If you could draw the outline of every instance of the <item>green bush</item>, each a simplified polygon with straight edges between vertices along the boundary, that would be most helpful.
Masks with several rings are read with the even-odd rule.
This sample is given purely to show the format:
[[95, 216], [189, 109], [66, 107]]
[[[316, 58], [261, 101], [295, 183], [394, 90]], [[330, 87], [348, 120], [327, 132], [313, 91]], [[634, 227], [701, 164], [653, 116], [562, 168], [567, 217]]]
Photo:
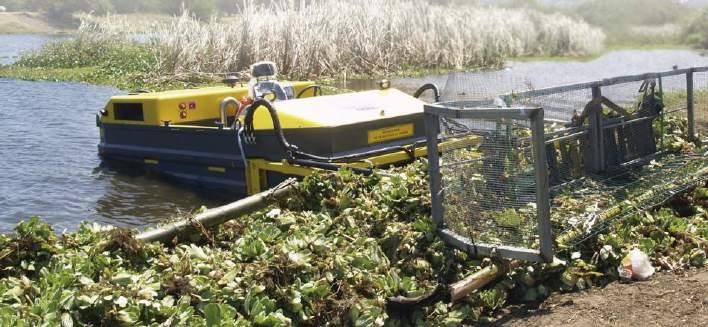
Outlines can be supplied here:
[[633, 25], [649, 25], [651, 26], [675, 23], [679, 20], [684, 10], [677, 1], [657, 0], [625, 0], [621, 1], [611, 0], [586, 0], [576, 8], [576, 12], [590, 23], [594, 25], [605, 27]]
[[62, 42], [50, 43], [46, 45], [38, 52], [24, 56], [18, 60], [17, 65], [25, 67], [58, 68], [74, 68], [99, 66], [107, 64], [122, 67], [140, 67], [141, 69], [147, 69], [144, 64], [136, 64], [149, 58], [149, 49], [147, 45], [118, 40], [108, 40], [100, 38], [78, 37], [80, 38]]
[[159, 13], [174, 15], [180, 14], [185, 8], [200, 19], [207, 19], [218, 12], [223, 13], [235, 13], [238, 7], [235, 0], [146, 0], [136, 1], [114, 0], [0, 0], [0, 5], [4, 6], [11, 11], [33, 11], [42, 12], [51, 22], [61, 25], [68, 25], [75, 24], [74, 14], [78, 12], [91, 12], [95, 14], [114, 13], [136, 13], [140, 12]]
[[708, 8], [704, 8], [699, 15], [694, 18], [686, 27], [684, 31], [684, 37], [686, 42], [699, 48], [708, 49]]
[[165, 64], [159, 62], [154, 52], [161, 50], [160, 46], [150, 46], [146, 44], [122, 40], [109, 40], [80, 37], [73, 40], [47, 44], [38, 52], [24, 56], [16, 63], [17, 67], [30, 69], [59, 70], [69, 69], [85, 75], [80, 79], [90, 81], [94, 83], [108, 84], [127, 89], [139, 89], [159, 87], [154, 77], [164, 75]]
[[[646, 43], [648, 39], [632, 29], [632, 27], [645, 26], [657, 27], [669, 24], [678, 24], [686, 14], [686, 10], [677, 1], [657, 0], [625, 0], [621, 1], [609, 0], [586, 0], [571, 11], [580, 16], [592, 25], [601, 27], [607, 33], [609, 43]], [[667, 43], [666, 40], [657, 40], [651, 43]]]
[[101, 14], [108, 12], [113, 11], [113, 6], [109, 0], [63, 0], [59, 1], [45, 0], [37, 0], [34, 9], [44, 13], [45, 16], [53, 23], [61, 25], [76, 25], [77, 22], [74, 18], [74, 13], [79, 12], [91, 12]]

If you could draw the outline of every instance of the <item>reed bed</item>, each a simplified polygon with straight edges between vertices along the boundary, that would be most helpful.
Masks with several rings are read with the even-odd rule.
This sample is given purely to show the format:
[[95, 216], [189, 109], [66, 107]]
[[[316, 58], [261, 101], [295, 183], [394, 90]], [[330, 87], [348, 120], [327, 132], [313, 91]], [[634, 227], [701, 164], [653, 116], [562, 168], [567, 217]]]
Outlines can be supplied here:
[[277, 63], [283, 73], [291, 77], [307, 78], [359, 74], [375, 75], [395, 72], [404, 68], [437, 68], [456, 69], [472, 67], [487, 67], [501, 64], [505, 58], [523, 56], [564, 56], [585, 55], [602, 50], [605, 37], [603, 32], [578, 19], [556, 14], [546, 14], [526, 9], [487, 8], [470, 5], [440, 6], [417, 0], [321, 0], [294, 4], [290, 1], [276, 2], [268, 6], [257, 6], [248, 0], [244, 2], [243, 10], [235, 16], [202, 22], [186, 13], [171, 20], [137, 25], [120, 16], [104, 18], [84, 17], [78, 38], [91, 41], [84, 44], [103, 43], [107, 40], [135, 41], [136, 32], [140, 35], [138, 42], [146, 43], [155, 63], [154, 71], [162, 75], [238, 72], [246, 70], [251, 63], [261, 60], [271, 60]]

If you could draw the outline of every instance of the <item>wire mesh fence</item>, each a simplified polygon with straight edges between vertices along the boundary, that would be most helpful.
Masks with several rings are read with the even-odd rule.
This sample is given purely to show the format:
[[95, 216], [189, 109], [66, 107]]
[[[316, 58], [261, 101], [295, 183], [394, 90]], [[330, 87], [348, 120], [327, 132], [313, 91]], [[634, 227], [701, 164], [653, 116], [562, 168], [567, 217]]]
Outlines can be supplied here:
[[466, 138], [473, 137], [477, 142], [462, 147], [445, 149], [438, 157], [437, 151], [428, 152], [436, 180], [431, 184], [435, 204], [433, 214], [439, 224], [445, 226], [443, 233], [447, 239], [478, 255], [494, 255], [538, 261], [551, 259], [550, 224], [548, 218], [547, 193], [538, 194], [540, 190], [547, 189], [544, 140], [543, 111], [539, 108], [512, 108], [503, 110], [482, 108], [460, 109], [461, 102], [449, 102], [444, 105], [426, 106], [427, 111], [435, 111], [437, 115], [428, 115], [426, 124], [438, 129], [429, 134], [429, 141], [435, 143], [428, 149], [437, 149], [438, 136], [443, 139]]
[[[693, 136], [708, 135], [708, 66], [688, 69], [621, 77], [594, 82], [535, 90], [516, 81], [509, 81], [509, 92], [495, 95], [487, 91], [466, 90], [481, 83], [456, 76], [449, 79], [442, 97], [447, 101], [436, 107], [456, 110], [455, 114], [435, 116], [436, 129], [428, 130], [429, 142], [455, 135], [476, 135], [480, 141], [475, 148], [444, 151], [431, 157], [431, 181], [438, 175], [440, 194], [434, 197], [434, 213], [443, 231], [449, 231], [466, 239], [453, 238], [452, 243], [469, 250], [478, 251], [480, 242], [487, 247], [505, 246], [533, 251], [543, 247], [543, 219], [536, 210], [545, 198], [551, 203], [549, 228], [554, 236], [556, 249], [575, 247], [613, 222], [637, 211], [660, 204], [677, 192], [703, 181], [708, 174], [708, 158], [699, 150], [700, 142], [692, 144]], [[544, 119], [539, 130], [533, 130], [533, 124], [523, 119], [509, 119], [510, 106], [538, 106]], [[480, 105], [496, 107], [497, 115], [483, 109], [485, 115], [462, 119]], [[443, 112], [426, 108], [426, 115]], [[539, 140], [529, 135], [544, 135]], [[516, 258], [513, 251], [504, 254]], [[534, 157], [542, 151], [543, 159]], [[545, 182], [549, 187], [538, 189]]]
[[661, 204], [676, 194], [706, 180], [708, 163], [708, 158], [700, 154], [676, 153], [657, 158], [646, 166], [635, 166], [622, 172], [603, 177], [584, 178], [551, 191], [552, 206], [551, 215], [553, 233], [557, 236], [555, 244], [561, 248], [573, 248], [595, 235], [608, 229], [611, 224], [638, 212]]
[[[474, 156], [465, 148], [448, 151], [442, 154], [440, 167], [442, 189], [450, 195], [442, 200], [446, 210], [449, 227], [457, 233], [468, 236], [472, 240], [476, 240], [491, 244], [517, 246], [529, 246], [537, 241], [534, 204], [536, 200], [534, 185], [535, 176], [530, 140], [531, 132], [527, 122], [515, 120], [497, 121], [480, 119], [476, 120], [457, 120], [482, 135], [480, 143]], [[499, 208], [504, 208], [501, 213], [497, 213]], [[476, 217], [468, 221], [467, 217]], [[496, 229], [496, 233], [487, 233]]]
[[660, 91], [664, 106], [664, 110], [662, 111], [657, 131], [660, 136], [658, 142], [660, 149], [671, 149], [682, 144], [688, 139], [688, 135], [687, 126], [678, 126], [687, 122], [688, 116], [688, 101], [687, 97], [688, 83], [688, 79], [686, 75], [675, 75], [673, 76], [665, 76], [658, 79]]

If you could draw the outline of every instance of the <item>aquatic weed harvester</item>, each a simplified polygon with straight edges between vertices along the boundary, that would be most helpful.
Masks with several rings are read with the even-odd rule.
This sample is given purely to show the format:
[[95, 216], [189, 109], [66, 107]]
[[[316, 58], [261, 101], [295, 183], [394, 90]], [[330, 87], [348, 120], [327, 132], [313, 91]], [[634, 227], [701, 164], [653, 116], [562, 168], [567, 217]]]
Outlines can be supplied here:
[[[574, 249], [591, 236], [605, 229], [610, 223], [663, 203], [675, 194], [704, 182], [708, 176], [705, 153], [701, 152], [702, 135], [708, 124], [708, 66], [623, 77], [557, 87], [480, 96], [459, 76], [453, 74], [440, 95], [431, 84], [416, 91], [434, 90], [436, 103], [428, 104], [384, 86], [381, 90], [320, 97], [317, 87], [305, 81], [282, 86], [270, 78], [259, 79], [259, 69], [274, 70], [270, 65], [254, 67], [255, 80], [246, 88], [219, 88], [213, 91], [251, 93], [255, 97], [243, 101], [224, 99], [227, 94], [208, 95], [212, 111], [190, 122], [192, 112], [210, 106], [189, 98], [206, 90], [115, 97], [98, 118], [102, 131], [101, 153], [104, 158], [123, 159], [185, 179], [244, 189], [253, 196], [136, 236], [143, 241], [171, 241], [178, 235], [219, 224], [287, 197], [297, 185], [286, 177], [310, 175], [313, 171], [346, 168], [358, 173], [377, 173], [374, 168], [402, 164], [427, 154], [433, 217], [437, 231], [446, 243], [474, 257], [492, 257], [498, 261], [445, 290], [453, 300], [482, 287], [525, 261], [552, 262], [556, 254]], [[390, 299], [394, 303], [417, 304], [436, 294], [421, 297]], [[180, 99], [166, 99], [176, 94]], [[267, 186], [276, 186], [260, 193]]]
[[434, 86], [424, 86], [413, 97], [390, 87], [383, 81], [379, 90], [324, 96], [320, 87], [311, 82], [283, 82], [277, 80], [277, 68], [272, 62], [261, 62], [252, 66], [250, 83], [244, 84], [234, 77], [224, 80], [229, 86], [114, 96], [96, 118], [101, 134], [99, 153], [107, 161], [133, 163], [189, 183], [239, 194], [253, 194], [277, 185], [289, 177], [301, 177], [311, 174], [314, 169], [336, 170], [345, 166], [358, 172], [368, 173], [373, 168], [408, 162], [424, 154], [425, 139], [423, 119], [423, 102], [416, 97], [429, 88], [438, 94]]

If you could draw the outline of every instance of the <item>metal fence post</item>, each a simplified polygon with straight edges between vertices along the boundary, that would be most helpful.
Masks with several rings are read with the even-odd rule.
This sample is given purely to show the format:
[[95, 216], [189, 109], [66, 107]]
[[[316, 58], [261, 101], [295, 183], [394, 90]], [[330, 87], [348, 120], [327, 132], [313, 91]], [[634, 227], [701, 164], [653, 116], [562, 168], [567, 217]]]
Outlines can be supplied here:
[[535, 156], [534, 160], [535, 164], [536, 190], [536, 200], [538, 220], [538, 227], [540, 246], [540, 255], [545, 261], [550, 262], [553, 260], [553, 246], [550, 217], [550, 204], [548, 166], [546, 153], [544, 125], [544, 114], [543, 109], [538, 109], [534, 115], [530, 117], [532, 128], [533, 147]]
[[693, 70], [691, 70], [686, 73], [686, 77], [687, 87], [686, 86], [687, 94], [687, 113], [688, 135], [689, 141], [695, 141], [696, 137], [695, 130], [695, 124], [694, 101]]
[[425, 113], [424, 116], [427, 144], [428, 170], [431, 193], [432, 209], [432, 214], [433, 222], [440, 228], [444, 225], [443, 218], [443, 211], [440, 191], [441, 187], [439, 164], [438, 141], [438, 135], [440, 131], [439, 118], [437, 115], [429, 113]]
[[600, 85], [594, 85], [592, 88], [592, 100], [598, 103], [596, 107], [588, 108], [592, 111], [589, 115], [590, 129], [590, 143], [592, 155], [592, 163], [591, 170], [594, 172], [601, 172], [605, 170], [604, 135], [602, 123], [602, 106], [599, 101], [595, 101], [602, 96]]

